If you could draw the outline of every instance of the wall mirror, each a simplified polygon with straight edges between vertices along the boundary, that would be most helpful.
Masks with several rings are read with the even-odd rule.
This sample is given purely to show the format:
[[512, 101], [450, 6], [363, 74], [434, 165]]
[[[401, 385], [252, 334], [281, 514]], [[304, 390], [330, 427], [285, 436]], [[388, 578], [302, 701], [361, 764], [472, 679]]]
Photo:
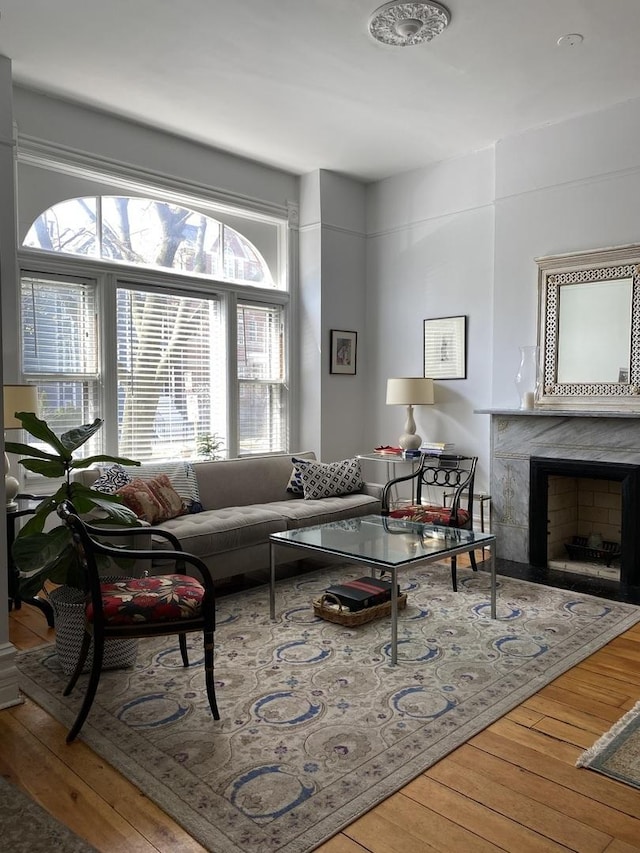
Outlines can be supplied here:
[[536, 401], [536, 407], [563, 409], [598, 409], [612, 411], [640, 410], [640, 244], [535, 259], [539, 272], [539, 326], [538, 339], [541, 361], [541, 384]]

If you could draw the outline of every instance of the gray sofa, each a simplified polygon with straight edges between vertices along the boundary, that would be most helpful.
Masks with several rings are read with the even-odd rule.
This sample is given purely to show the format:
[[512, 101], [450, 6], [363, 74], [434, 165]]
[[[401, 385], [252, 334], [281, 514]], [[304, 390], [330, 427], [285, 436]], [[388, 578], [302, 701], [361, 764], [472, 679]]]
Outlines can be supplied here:
[[[269, 535], [275, 532], [372, 514], [380, 514], [382, 485], [365, 483], [360, 492], [312, 500], [287, 492], [287, 486], [292, 470], [292, 457], [315, 460], [315, 453], [308, 452], [193, 463], [203, 511], [179, 516], [163, 522], [157, 526], [178, 536], [184, 550], [197, 556], [206, 563], [214, 580], [269, 568]], [[76, 473], [76, 478], [88, 485], [92, 484], [98, 476], [98, 470], [89, 469]], [[295, 550], [281, 549], [282, 561], [300, 558]], [[138, 472], [144, 476], [144, 465]]]

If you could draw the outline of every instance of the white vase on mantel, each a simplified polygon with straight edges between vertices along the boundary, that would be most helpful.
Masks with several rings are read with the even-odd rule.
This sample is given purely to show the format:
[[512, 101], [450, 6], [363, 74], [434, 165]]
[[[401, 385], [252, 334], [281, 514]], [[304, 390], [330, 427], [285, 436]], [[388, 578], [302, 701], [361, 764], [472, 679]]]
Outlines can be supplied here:
[[515, 378], [515, 383], [520, 399], [520, 410], [531, 410], [535, 408], [535, 403], [539, 396], [540, 385], [539, 346], [525, 346], [520, 348], [520, 362], [518, 371]]

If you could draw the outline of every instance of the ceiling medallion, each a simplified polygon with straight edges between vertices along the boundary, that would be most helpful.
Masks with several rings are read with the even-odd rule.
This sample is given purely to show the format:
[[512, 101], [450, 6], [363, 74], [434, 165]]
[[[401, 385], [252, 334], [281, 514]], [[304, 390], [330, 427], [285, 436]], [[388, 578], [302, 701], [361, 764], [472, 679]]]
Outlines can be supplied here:
[[378, 7], [369, 20], [369, 31], [373, 38], [384, 44], [396, 46], [411, 46], [430, 40], [441, 33], [449, 23], [451, 18], [449, 11], [438, 2], [400, 2], [394, 0]]

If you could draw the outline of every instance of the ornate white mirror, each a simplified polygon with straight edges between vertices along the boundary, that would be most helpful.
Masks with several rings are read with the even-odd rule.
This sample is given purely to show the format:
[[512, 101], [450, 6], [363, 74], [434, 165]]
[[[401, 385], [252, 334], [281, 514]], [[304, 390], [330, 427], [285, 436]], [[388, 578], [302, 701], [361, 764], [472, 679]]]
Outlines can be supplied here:
[[540, 300], [538, 341], [541, 359], [541, 387], [535, 404], [540, 407], [562, 409], [594, 409], [614, 411], [640, 410], [640, 245], [626, 246], [536, 259], [539, 271], [539, 292]]

